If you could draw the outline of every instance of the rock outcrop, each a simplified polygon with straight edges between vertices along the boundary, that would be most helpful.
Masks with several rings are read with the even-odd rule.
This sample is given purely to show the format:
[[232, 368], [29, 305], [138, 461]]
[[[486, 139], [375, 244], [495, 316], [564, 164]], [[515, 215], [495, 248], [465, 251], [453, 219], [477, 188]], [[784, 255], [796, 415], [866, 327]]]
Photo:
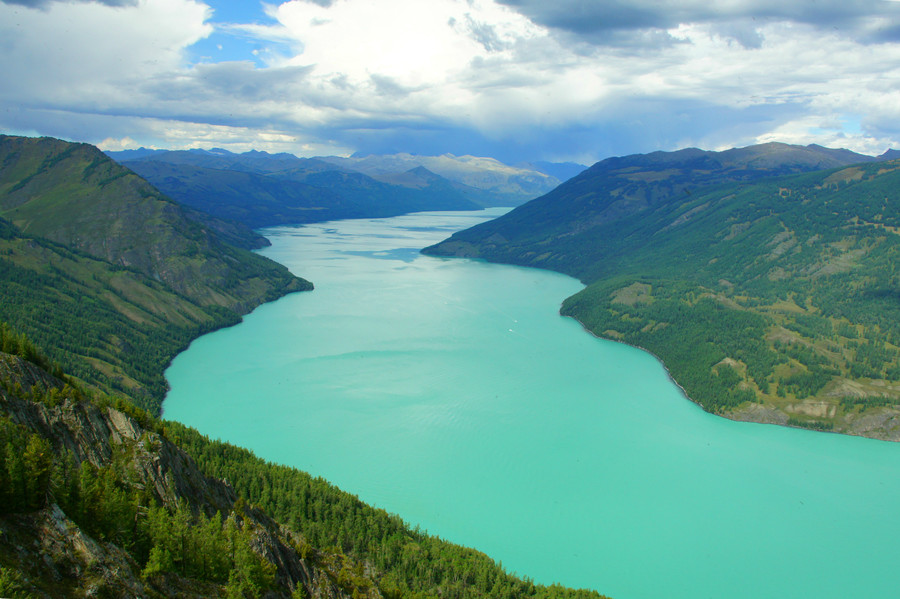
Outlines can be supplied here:
[[[150, 419], [145, 427], [138, 418], [104, 403], [82, 399], [79, 392], [31, 363], [13, 355], [0, 353], [0, 414], [49, 442], [56, 456], [70, 452], [77, 467], [84, 461], [99, 469], [125, 463], [128, 484], [142, 490], [158, 505], [173, 511], [183, 505], [194, 514], [212, 518], [217, 512], [232, 518], [240, 529], [252, 533], [251, 548], [274, 568], [275, 587], [268, 596], [289, 596], [301, 586], [309, 597], [342, 597], [347, 595], [336, 583], [337, 572], [328, 571], [326, 564], [340, 560], [311, 548], [299, 533], [285, 529], [259, 509], [243, 502], [227, 482], [204, 475], [190, 456], [166, 438], [161, 423]], [[221, 594], [221, 586], [205, 581], [187, 580], [170, 573], [142, 578], [142, 567], [126, 549], [87, 535], [49, 496], [46, 507], [35, 512], [0, 516], [0, 564], [9, 565], [23, 573], [26, 581], [42, 581], [29, 590], [49, 596], [92, 596], [125, 597], [162, 596], [200, 597]], [[56, 406], [32, 399], [52, 395], [61, 401]], [[296, 547], [306, 547], [306, 557]]]

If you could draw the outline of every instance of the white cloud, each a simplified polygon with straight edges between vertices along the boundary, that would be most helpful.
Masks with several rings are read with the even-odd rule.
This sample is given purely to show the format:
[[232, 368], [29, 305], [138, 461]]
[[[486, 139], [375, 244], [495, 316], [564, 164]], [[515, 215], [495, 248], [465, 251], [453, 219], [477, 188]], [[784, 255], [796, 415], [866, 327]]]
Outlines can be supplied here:
[[896, 140], [871, 134], [860, 129], [856, 121], [844, 119], [836, 115], [829, 119], [824, 119], [818, 116], [805, 117], [784, 123], [774, 129], [755, 138], [754, 143], [764, 143], [774, 141], [801, 145], [816, 144], [836, 148], [845, 148], [862, 154], [879, 155], [892, 147], [896, 147]]
[[403, 85], [415, 88], [451, 80], [475, 58], [504, 52], [521, 39], [542, 34], [526, 17], [488, 1], [434, 0], [425, 3], [420, 0], [338, 0], [327, 7], [296, 0], [281, 5], [270, 14], [280, 22], [285, 33], [297, 41], [303, 52], [290, 61], [294, 64], [314, 65], [320, 75], [341, 74], [358, 83], [363, 83], [373, 74], [393, 78]]
[[3, 49], [0, 53], [0, 98], [26, 105], [94, 108], [98, 110], [126, 105], [135, 85], [149, 77], [164, 76], [184, 67], [183, 49], [211, 32], [211, 28], [203, 22], [211, 14], [207, 6], [191, 0], [146, 0], [130, 7], [115, 7], [93, 2], [73, 3], [54, 2], [39, 10], [0, 3], [0, 37]]
[[[508, 153], [507, 159], [619, 154], [692, 145], [711, 147], [742, 145], [775, 138], [843, 145], [859, 150], [900, 139], [900, 44], [872, 42], [891, 38], [897, 13], [869, 0], [821, 2], [817, 13], [793, 2], [663, 3], [651, 0], [588, 4], [561, 0], [558, 6], [524, 0], [374, 0], [294, 1], [264, 6], [270, 23], [216, 23], [219, 30], [258, 41], [259, 59], [240, 62], [188, 63], [190, 45], [211, 35], [210, 8], [195, 0], [144, 0], [116, 7], [94, 2], [44, 2], [39, 10], [0, 2], [0, 128], [72, 137], [96, 131], [88, 141], [132, 139], [138, 144], [177, 147], [208, 144], [310, 153], [365, 151]], [[828, 121], [833, 128], [813, 126]]]
[[101, 149], [113, 151], [143, 147], [180, 150], [198, 147], [206, 148], [221, 147], [237, 153], [252, 150], [268, 151], [272, 153], [287, 152], [305, 156], [340, 155], [345, 156], [351, 154], [354, 150], [339, 143], [327, 141], [313, 142], [278, 130], [255, 127], [230, 126], [161, 119], [141, 119], [139, 127], [131, 123], [131, 129], [142, 139], [154, 139], [166, 141], [162, 145], [137, 141], [128, 135], [121, 138], [110, 137], [96, 143]]
[[132, 149], [137, 149], [142, 146], [133, 139], [127, 136], [119, 139], [116, 139], [109, 137], [96, 144], [99, 148], [105, 151], [118, 151]]

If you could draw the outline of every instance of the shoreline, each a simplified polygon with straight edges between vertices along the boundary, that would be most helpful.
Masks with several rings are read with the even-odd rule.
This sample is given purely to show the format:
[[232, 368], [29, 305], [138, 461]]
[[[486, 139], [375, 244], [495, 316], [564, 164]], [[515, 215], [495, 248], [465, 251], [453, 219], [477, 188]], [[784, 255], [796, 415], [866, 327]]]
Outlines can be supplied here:
[[[653, 352], [643, 347], [619, 340], [597, 335], [575, 316], [565, 315], [560, 312], [558, 313], [565, 318], [570, 318], [579, 324], [583, 330], [596, 339], [617, 343], [643, 351], [654, 358], [663, 369], [667, 377], [678, 389], [683, 397], [705, 413], [735, 422], [742, 422], [750, 424], [760, 424], [778, 426], [785, 428], [821, 433], [826, 433], [896, 443], [900, 442], [900, 438], [890, 438], [886, 436], [875, 436], [847, 430], [822, 430], [790, 424], [786, 420], [782, 422], [771, 420], [732, 417], [728, 414], [707, 411], [696, 401], [692, 399], [685, 389], [673, 376], [661, 358]], [[767, 407], [773, 412], [784, 415], [785, 420], [791, 417], [775, 408]], [[759, 406], [765, 409], [765, 404], [750, 404]]]

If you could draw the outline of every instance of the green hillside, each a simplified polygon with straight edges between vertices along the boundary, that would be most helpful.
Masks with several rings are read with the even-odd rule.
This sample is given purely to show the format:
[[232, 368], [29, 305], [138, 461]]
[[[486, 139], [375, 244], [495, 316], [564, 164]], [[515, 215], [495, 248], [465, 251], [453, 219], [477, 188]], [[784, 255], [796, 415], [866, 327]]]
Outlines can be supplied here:
[[711, 152], [694, 149], [610, 158], [600, 162], [545, 195], [519, 207], [499, 218], [455, 234], [447, 241], [427, 249], [426, 253], [466, 256], [556, 270], [589, 281], [595, 278], [591, 270], [606, 257], [595, 249], [603, 225], [616, 222], [628, 216], [670, 204], [679, 205], [704, 188], [731, 183], [744, 183], [780, 176], [848, 165], [875, 159], [843, 150], [832, 150], [815, 146], [803, 147], [772, 143], [720, 152]]
[[284, 267], [234, 245], [258, 246], [256, 234], [204, 215], [187, 212], [144, 181], [91, 146], [54, 140], [0, 136], [0, 292], [0, 319], [6, 320], [48, 349], [50, 356], [83, 381], [108, 391], [125, 392], [150, 411], [157, 411], [167, 388], [161, 370], [192, 339], [209, 330], [234, 323], [253, 307], [289, 292], [312, 288], [309, 283], [290, 274]]
[[[427, 252], [459, 253], [558, 270], [580, 277], [589, 287], [565, 301], [561, 313], [575, 317], [596, 335], [642, 347], [658, 355], [688, 396], [708, 410], [734, 418], [798, 426], [900, 440], [900, 283], [895, 267], [900, 256], [899, 162], [882, 162], [743, 183], [729, 183], [685, 190], [628, 209], [622, 207], [639, 200], [616, 193], [615, 181], [588, 197], [568, 193], [555, 205], [543, 197], [543, 219], [519, 215], [465, 231]], [[578, 190], [595, 189], [586, 181], [576, 182]], [[581, 212], [572, 219], [573, 206]]]

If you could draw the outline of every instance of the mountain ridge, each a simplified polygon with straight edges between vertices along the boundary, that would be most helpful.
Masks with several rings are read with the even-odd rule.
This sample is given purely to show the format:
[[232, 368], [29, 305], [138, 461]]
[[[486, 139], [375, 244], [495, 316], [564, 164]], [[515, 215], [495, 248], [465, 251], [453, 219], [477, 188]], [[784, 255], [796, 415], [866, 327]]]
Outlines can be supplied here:
[[312, 284], [289, 273], [286, 268], [247, 250], [259, 244], [259, 236], [248, 229], [182, 208], [144, 181], [91, 146], [50, 139], [1, 136], [0, 145], [0, 272], [5, 284], [0, 289], [0, 320], [6, 320], [51, 350], [51, 354], [84, 383], [109, 392], [125, 392], [150, 411], [157, 412], [167, 387], [161, 370], [193, 338], [212, 329], [236, 323], [243, 314], [262, 303], [291, 292], [312, 289]]
[[[560, 183], [556, 175], [565, 175], [583, 170], [585, 166], [572, 163], [559, 164], [546, 162], [511, 166], [487, 157], [443, 155], [439, 156], [422, 156], [407, 154], [353, 156], [349, 157], [328, 156], [301, 158], [286, 153], [270, 154], [266, 152], [252, 151], [236, 154], [223, 149], [201, 150], [151, 150], [143, 148], [137, 150], [109, 151], [105, 153], [117, 161], [132, 163], [134, 170], [147, 172], [140, 162], [164, 162], [185, 166], [277, 176], [281, 172], [296, 170], [316, 171], [337, 170], [362, 173], [385, 183], [392, 183], [395, 178], [420, 166], [447, 180], [456, 193], [482, 207], [517, 205], [547, 192]], [[162, 185], [162, 179], [155, 178], [152, 183]]]
[[553, 176], [534, 168], [511, 166], [492, 158], [467, 155], [461, 156], [446, 154], [439, 156], [423, 156], [401, 153], [400, 154], [341, 157], [322, 157], [321, 159], [346, 168], [351, 168], [375, 176], [402, 171], [421, 166], [456, 183], [480, 190], [490, 198], [488, 206], [515, 206], [549, 191], [561, 182]]
[[481, 210], [482, 206], [474, 201], [480, 194], [463, 189], [436, 175], [418, 177], [404, 173], [390, 176], [373, 177], [316, 159], [299, 159], [293, 156], [273, 162], [266, 156], [229, 155], [224, 157], [207, 153], [170, 152], [150, 155], [123, 164], [181, 203], [189, 207], [254, 228], [278, 225], [290, 225], [347, 218], [377, 218], [428, 210]]
[[[844, 151], [817, 151], [814, 146], [803, 147], [772, 143], [717, 152], [690, 148], [669, 152], [656, 152], [603, 159], [545, 195], [515, 209], [499, 218], [455, 234], [450, 239], [425, 249], [425, 253], [444, 255], [462, 255], [515, 264], [560, 269], [540, 264], [540, 252], [528, 257], [516, 251], [517, 244], [527, 247], [538, 240], [563, 240], [571, 245], [590, 246], [590, 229], [663, 203], [686, 201], [695, 190], [709, 186], [750, 181], [874, 160], [874, 158]], [[561, 272], [581, 278], [585, 273], [570, 268]], [[529, 223], [541, 223], [534, 236], [529, 236]], [[776, 156], [782, 157], [773, 167], [765, 165]]]

